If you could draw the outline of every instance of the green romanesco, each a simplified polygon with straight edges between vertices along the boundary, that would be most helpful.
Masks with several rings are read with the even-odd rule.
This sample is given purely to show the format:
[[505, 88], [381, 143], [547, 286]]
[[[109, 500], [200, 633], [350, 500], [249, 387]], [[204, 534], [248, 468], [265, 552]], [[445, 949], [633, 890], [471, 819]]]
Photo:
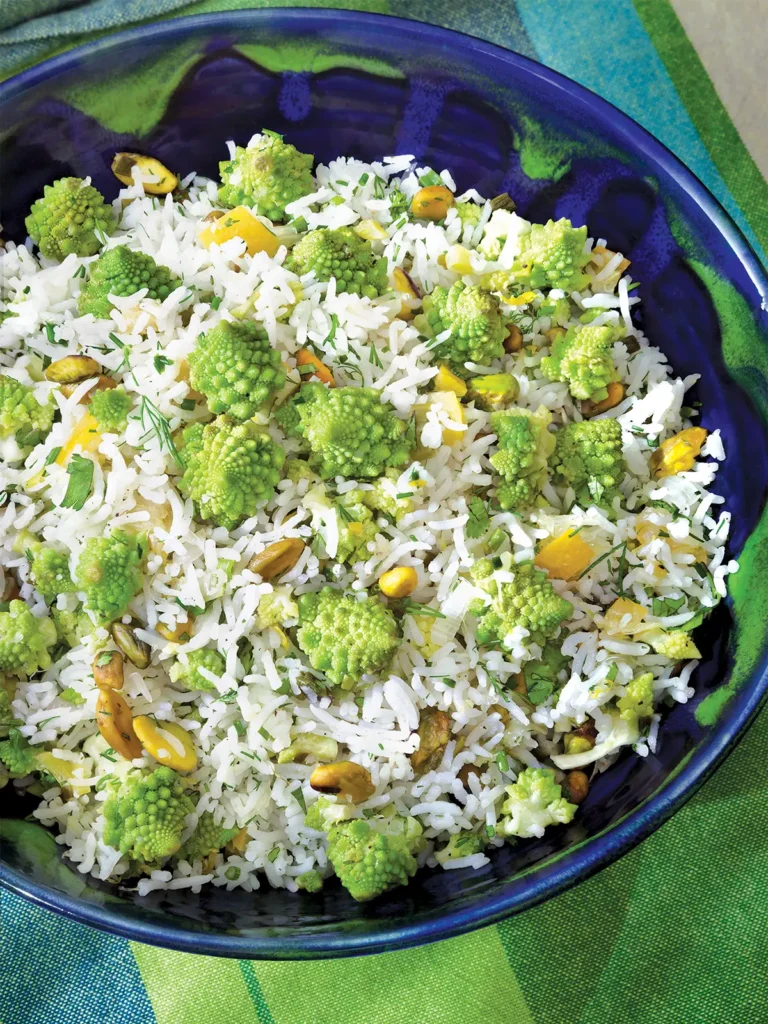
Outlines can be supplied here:
[[183, 283], [166, 267], [158, 265], [152, 257], [122, 244], [105, 252], [90, 267], [89, 279], [82, 287], [78, 301], [78, 311], [80, 315], [92, 314], [96, 318], [109, 319], [112, 305], [109, 299], [110, 294], [120, 297], [129, 297], [141, 289], [147, 289], [147, 297], [161, 302]]
[[46, 258], [60, 261], [72, 254], [81, 257], [93, 256], [98, 251], [102, 243], [97, 233], [104, 237], [110, 235], [117, 223], [110, 204], [106, 204], [101, 193], [82, 179], [75, 177], [65, 177], [44, 188], [44, 195], [33, 204], [25, 222], [26, 228], [31, 238], [38, 244], [40, 251]]
[[620, 338], [620, 331], [609, 325], [595, 326], [589, 325], [578, 327], [574, 326], [554, 341], [550, 354], [542, 359], [541, 370], [550, 380], [568, 383], [570, 393], [576, 399], [600, 401], [608, 396], [607, 385], [618, 378], [613, 359], [612, 350], [614, 342]]
[[294, 247], [286, 266], [300, 277], [313, 271], [318, 281], [328, 281], [333, 277], [336, 281], [337, 293], [350, 293], [374, 299], [389, 290], [386, 259], [375, 255], [370, 241], [362, 238], [347, 226], [334, 229], [322, 228], [311, 231], [304, 235]]
[[483, 206], [470, 201], [466, 202], [456, 202], [455, 207], [463, 228], [470, 227], [475, 228], [479, 223], [483, 210]]
[[320, 891], [323, 886], [323, 879], [319, 872], [313, 869], [311, 869], [294, 878], [294, 880], [298, 888], [309, 893], [315, 893]]
[[528, 641], [542, 646], [558, 634], [562, 623], [571, 616], [573, 609], [571, 603], [557, 593], [548, 579], [546, 573], [537, 569], [530, 563], [521, 563], [513, 565], [514, 579], [510, 582], [497, 582], [493, 575], [485, 575], [485, 569], [490, 560], [484, 559], [474, 565], [472, 574], [477, 581], [491, 596], [491, 604], [483, 605], [479, 602], [471, 608], [478, 617], [476, 636], [479, 644], [499, 644], [506, 646], [505, 640], [515, 627], [522, 627], [529, 632]]
[[339, 562], [346, 562], [352, 565], [360, 561], [366, 561], [370, 556], [369, 545], [380, 530], [371, 510], [363, 501], [363, 492], [355, 490], [346, 493], [338, 498], [337, 505], [339, 540], [335, 558]]
[[622, 428], [616, 419], [608, 418], [572, 423], [557, 431], [555, 450], [550, 463], [556, 484], [570, 487], [575, 491], [577, 503], [585, 508], [592, 504], [610, 507], [619, 490], [625, 471], [622, 443]]
[[205, 395], [210, 411], [215, 414], [226, 413], [232, 418], [239, 421], [250, 419], [285, 383], [286, 376], [282, 367], [280, 354], [271, 346], [266, 330], [250, 320], [238, 323], [222, 322], [199, 337], [195, 348], [189, 357], [191, 387]]
[[284, 449], [276, 443], [264, 429], [251, 420], [239, 424], [224, 415], [205, 426], [195, 424], [184, 431], [181, 453], [185, 468], [178, 484], [180, 492], [193, 499], [199, 520], [231, 530], [258, 511], [271, 497], [280, 479], [285, 456]]
[[97, 420], [100, 431], [110, 433], [120, 433], [126, 428], [128, 421], [128, 415], [132, 406], [132, 400], [122, 387], [103, 390], [97, 390], [93, 393], [89, 405], [89, 412]]
[[12, 707], [12, 702], [15, 697], [16, 688], [16, 684], [14, 680], [4, 678], [0, 675], [0, 739], [7, 738], [9, 731], [14, 725], [21, 723], [16, 720]]
[[10, 730], [8, 739], [0, 741], [0, 761], [8, 770], [12, 777], [23, 777], [30, 774], [38, 768], [34, 749], [16, 728]]
[[521, 249], [513, 267], [517, 278], [531, 288], [556, 288], [568, 292], [578, 290], [589, 281], [584, 269], [590, 258], [589, 254], [584, 251], [587, 235], [587, 227], [575, 228], [567, 218], [556, 221], [549, 220], [545, 225], [532, 224], [529, 230], [520, 236]]
[[206, 811], [200, 815], [194, 832], [186, 841], [178, 852], [177, 857], [181, 860], [187, 860], [190, 864], [196, 861], [203, 860], [212, 854], [218, 853], [239, 831], [239, 827], [225, 828], [216, 822], [212, 813]]
[[481, 853], [487, 844], [487, 838], [473, 832], [463, 831], [452, 835], [445, 847], [435, 853], [435, 857], [439, 864], [443, 865], [448, 862]]
[[674, 662], [689, 659], [696, 659], [701, 658], [701, 653], [689, 633], [682, 629], [665, 632], [649, 640], [654, 651]]
[[389, 817], [379, 816], [368, 819], [354, 819], [333, 825], [328, 834], [328, 859], [341, 883], [356, 901], [367, 901], [396, 886], [406, 885], [417, 869], [415, 854], [423, 848], [422, 827], [416, 818], [394, 815]]
[[282, 625], [298, 619], [298, 605], [293, 596], [293, 592], [290, 586], [275, 586], [271, 592], [262, 595], [259, 600], [257, 611], [260, 628], [265, 628]]
[[389, 467], [401, 466], [407, 461], [413, 444], [413, 431], [410, 425], [396, 416], [391, 405], [381, 401], [380, 394], [372, 388], [351, 386], [329, 389], [320, 383], [310, 382], [303, 385], [295, 396], [276, 411], [276, 418], [288, 435], [301, 437], [310, 451], [309, 465], [325, 480], [337, 476], [360, 478], [379, 477]]
[[637, 728], [640, 720], [649, 718], [653, 712], [654, 686], [653, 688], [654, 678], [653, 673], [649, 672], [640, 674], [627, 684], [625, 695], [618, 699], [617, 704], [622, 719]]
[[30, 579], [37, 590], [48, 602], [60, 594], [76, 592], [77, 587], [70, 574], [68, 554], [49, 547], [42, 546], [33, 554], [30, 564]]
[[79, 693], [74, 687], [67, 687], [58, 694], [60, 699], [75, 706], [79, 706], [85, 703], [86, 698]]
[[212, 692], [216, 692], [216, 686], [200, 672], [201, 667], [219, 677], [223, 675], [226, 669], [226, 663], [224, 657], [215, 649], [199, 649], [189, 652], [186, 656], [186, 660], [178, 659], [171, 668], [169, 674], [172, 681], [178, 683], [188, 690], [198, 690]]
[[26, 603], [20, 600], [13, 600], [9, 603], [7, 611], [0, 612], [0, 672], [6, 672], [13, 675], [24, 674], [30, 676], [50, 666], [52, 661], [49, 651], [57, 642], [56, 628], [51, 618], [46, 616], [38, 618], [33, 615]]
[[26, 385], [9, 376], [2, 374], [0, 378], [0, 440], [13, 436], [21, 448], [28, 448], [37, 444], [46, 437], [52, 426], [56, 407], [50, 395], [42, 403], [37, 399], [34, 388]]
[[507, 335], [507, 330], [496, 298], [488, 291], [478, 285], [467, 285], [462, 281], [457, 281], [448, 289], [438, 285], [423, 301], [424, 317], [417, 322], [417, 326], [426, 328], [433, 337], [450, 330], [450, 337], [435, 347], [434, 352], [436, 359], [446, 359], [454, 369], [463, 370], [467, 361], [487, 365], [504, 356], [504, 341]]
[[54, 605], [51, 609], [51, 616], [54, 623], [59, 641], [71, 648], [78, 646], [84, 638], [91, 634], [96, 627], [90, 617], [80, 604], [75, 610], [60, 609]]
[[195, 810], [193, 799], [186, 794], [183, 780], [170, 768], [161, 765], [150, 774], [131, 774], [119, 785], [112, 788], [104, 804], [104, 842], [137, 861], [152, 865], [178, 852], [185, 827], [185, 817]]
[[87, 539], [78, 559], [75, 572], [75, 581], [79, 590], [86, 594], [85, 608], [94, 614], [99, 625], [107, 625], [124, 614], [131, 601], [141, 588], [142, 584], [141, 566], [144, 554], [144, 540], [116, 528], [107, 536]]
[[555, 435], [547, 430], [552, 418], [551, 413], [542, 405], [535, 413], [516, 408], [491, 413], [490, 425], [498, 439], [498, 449], [490, 458], [491, 465], [500, 478], [497, 484], [497, 500], [503, 511], [517, 511], [528, 507], [535, 502], [547, 480], [547, 462], [555, 446]]
[[577, 809], [576, 805], [567, 801], [562, 795], [561, 785], [556, 784], [554, 770], [527, 768], [518, 775], [516, 782], [506, 788], [507, 797], [501, 808], [502, 819], [497, 825], [497, 833], [506, 836], [516, 836], [524, 838], [541, 837], [547, 826], [559, 823], [566, 824], [572, 820]]
[[308, 828], [318, 831], [328, 832], [332, 826], [342, 821], [348, 820], [356, 816], [354, 805], [345, 801], [339, 801], [325, 797], [321, 797], [308, 808], [305, 818], [305, 823]]
[[397, 523], [405, 515], [412, 511], [413, 505], [410, 496], [398, 497], [397, 481], [400, 474], [396, 469], [389, 469], [382, 475], [371, 482], [372, 489], [360, 491], [360, 500], [373, 511], [382, 513], [388, 516]]
[[242, 205], [254, 209], [257, 214], [279, 223], [285, 219], [285, 206], [314, 190], [312, 172], [313, 156], [300, 152], [276, 133], [265, 131], [262, 135], [253, 137], [247, 148], [236, 147], [234, 158], [218, 164], [222, 181], [218, 195], [219, 201], [226, 207], [232, 208]]
[[352, 689], [364, 675], [380, 672], [388, 665], [400, 642], [400, 633], [392, 612], [376, 598], [367, 596], [362, 601], [326, 586], [320, 592], [303, 594], [299, 598], [299, 627], [297, 635], [298, 646], [308, 657], [313, 668], [324, 673], [332, 684], [347, 689]]

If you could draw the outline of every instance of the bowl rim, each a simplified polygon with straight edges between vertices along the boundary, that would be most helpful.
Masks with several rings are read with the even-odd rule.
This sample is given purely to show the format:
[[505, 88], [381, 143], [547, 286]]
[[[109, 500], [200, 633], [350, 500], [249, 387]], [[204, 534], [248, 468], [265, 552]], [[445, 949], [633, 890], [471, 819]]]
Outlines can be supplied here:
[[[127, 919], [107, 905], [90, 904], [31, 880], [0, 862], [0, 885], [38, 906], [127, 939], [191, 953], [253, 959], [280, 960], [351, 956], [389, 951], [438, 941], [498, 922], [558, 894], [614, 862], [671, 817], [704, 783], [743, 737], [768, 693], [768, 654], [735, 694], [741, 706], [691, 754], [671, 779], [618, 822], [544, 865], [545, 874], [510, 892], [469, 898], [467, 906], [431, 911], [413, 922], [401, 918], [363, 932], [327, 931], [324, 926], [311, 926], [297, 935], [270, 934], [270, 929], [251, 929], [243, 935], [205, 933], [186, 928], [181, 920], [173, 925]], [[526, 75], [539, 79], [550, 89], [564, 91], [610, 125], [613, 131], [664, 172], [691, 197], [724, 239], [750, 278], [762, 302], [762, 309], [768, 309], [768, 279], [759, 259], [738, 226], [704, 184], [670, 150], [630, 116], [583, 85], [529, 57], [462, 32], [396, 16], [344, 10], [344, 16], [369, 29], [381, 29], [382, 24], [449, 47], [459, 44], [465, 54], [501, 62]], [[341, 12], [331, 9], [269, 8], [236, 10], [174, 18], [113, 33], [37, 64], [0, 83], [0, 104], [65, 71], [74, 70], [81, 59], [136, 41], [178, 38], [207, 30], [226, 32], [270, 21], [284, 23], [316, 22], [318, 32]]]

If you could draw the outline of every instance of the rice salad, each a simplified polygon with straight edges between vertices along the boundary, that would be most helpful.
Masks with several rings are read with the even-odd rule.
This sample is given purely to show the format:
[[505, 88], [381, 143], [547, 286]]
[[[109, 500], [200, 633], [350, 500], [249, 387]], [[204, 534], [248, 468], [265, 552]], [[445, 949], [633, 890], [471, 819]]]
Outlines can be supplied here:
[[688, 393], [697, 375], [680, 378], [633, 320], [639, 299], [628, 258], [566, 219], [534, 226], [515, 212], [514, 196], [457, 195], [453, 178], [401, 155], [368, 164], [349, 157], [319, 165], [267, 130], [228, 152], [218, 181], [173, 173], [152, 157], [118, 153], [112, 168], [123, 187], [111, 204], [86, 179], [60, 178], [31, 209], [26, 244], [3, 243], [0, 303], [0, 781], [38, 796], [34, 817], [52, 830], [78, 871], [149, 891], [214, 885], [253, 891], [264, 885], [316, 891], [334, 875], [361, 901], [408, 881], [418, 867], [480, 868], [493, 848], [568, 825], [589, 793], [590, 780], [626, 750], [654, 752], [664, 707], [691, 699], [698, 652], [693, 631], [727, 592], [729, 512], [711, 486], [725, 454], [719, 431], [704, 431]]

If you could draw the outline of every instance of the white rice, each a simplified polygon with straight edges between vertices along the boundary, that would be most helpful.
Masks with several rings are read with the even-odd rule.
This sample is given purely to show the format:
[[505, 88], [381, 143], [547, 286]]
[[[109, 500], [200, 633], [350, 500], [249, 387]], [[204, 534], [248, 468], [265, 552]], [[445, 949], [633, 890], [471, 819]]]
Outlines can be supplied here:
[[[300, 347], [310, 341], [332, 366], [338, 385], [376, 385], [405, 420], [438, 369], [412, 321], [399, 319], [400, 297], [393, 292], [373, 300], [336, 292], [335, 284], [299, 278], [285, 267], [287, 248], [250, 257], [239, 239], [206, 249], [198, 239], [201, 222], [218, 205], [216, 184], [190, 174], [183, 202], [146, 196], [138, 179], [114, 200], [120, 228], [106, 244], [141, 248], [185, 282], [161, 304], [138, 294], [116, 301], [110, 321], [77, 316], [81, 268], [93, 261], [70, 256], [59, 264], [32, 255], [32, 246], [8, 242], [2, 252], [1, 306], [15, 314], [0, 325], [0, 366], [44, 398], [53, 389], [61, 416], [45, 441], [24, 464], [7, 445], [0, 470], [2, 566], [20, 579], [22, 597], [38, 615], [47, 610], [12, 542], [22, 528], [69, 552], [73, 568], [85, 539], [134, 523], [149, 531], [151, 551], [143, 589], [130, 608], [153, 652], [152, 665], [141, 672], [127, 665], [124, 693], [135, 714], [183, 724], [193, 735], [201, 762], [188, 781], [201, 793], [196, 812], [213, 811], [224, 826], [247, 829], [245, 849], [203, 868], [184, 862], [141, 879], [138, 892], [215, 885], [254, 891], [263, 882], [295, 889], [295, 877], [313, 868], [328, 875], [324, 836], [305, 827], [302, 805], [316, 798], [308, 782], [313, 764], [277, 764], [274, 756], [303, 731], [329, 737], [370, 772], [377, 793], [360, 809], [390, 807], [419, 817], [429, 843], [420, 860], [434, 866], [433, 851], [460, 830], [484, 830], [492, 845], [505, 788], [523, 766], [547, 764], [563, 733], [593, 717], [599, 743], [610, 738], [614, 719], [605, 710], [640, 670], [653, 673], [655, 702], [690, 700], [693, 662], [680, 670], [641, 642], [603, 630], [603, 613], [616, 597], [615, 564], [608, 557], [582, 578], [553, 584], [574, 606], [558, 642], [572, 662], [556, 696], [533, 708], [512, 694], [517, 672], [540, 652], [519, 627], [511, 632], [504, 652], [478, 648], [469, 605], [483, 594], [467, 578], [467, 570], [485, 551], [482, 540], [467, 537], [468, 498], [494, 481], [489, 460], [494, 445], [487, 412], [465, 405], [466, 425], [431, 412], [421, 434], [421, 487], [410, 486], [410, 465], [396, 487], [413, 491], [410, 510], [396, 525], [382, 517], [366, 558], [351, 566], [333, 561], [339, 546], [339, 516], [306, 481], [283, 480], [267, 507], [230, 533], [195, 522], [192, 505], [171, 486], [179, 468], [136, 418], [121, 435], [104, 436], [96, 457], [92, 494], [80, 511], [57, 507], [67, 487], [66, 471], [55, 464], [35, 483], [48, 454], [64, 443], [82, 414], [86, 381], [67, 400], [39, 374], [40, 360], [77, 352], [94, 356], [135, 397], [152, 401], [174, 430], [207, 416], [204, 406], [183, 407], [189, 390], [183, 370], [199, 334], [247, 306], [290, 368]], [[649, 456], [661, 441], [694, 422], [697, 414], [683, 406], [696, 377], [676, 378], [666, 359], [631, 322], [637, 299], [617, 253], [590, 263], [591, 284], [571, 296], [575, 310], [602, 307], [601, 322], [622, 323], [638, 342], [637, 352], [617, 341], [614, 354], [627, 394], [609, 413], [622, 424], [627, 473], [615, 522], [600, 509], [574, 506], [573, 493], [547, 485], [545, 505], [520, 516], [492, 511], [491, 526], [507, 530], [507, 579], [542, 541], [573, 527], [599, 552], [630, 543], [623, 591], [667, 628], [688, 621], [688, 604], [709, 609], [725, 594], [726, 576], [738, 568], [725, 551], [731, 516], [710, 488], [726, 451], [716, 430], [689, 471], [659, 481], [650, 477]], [[339, 589], [365, 591], [392, 564], [413, 565], [420, 580], [412, 599], [438, 609], [445, 619], [409, 615], [388, 675], [337, 701], [307, 688], [307, 659], [258, 622], [258, 603], [273, 587], [245, 568], [251, 557], [277, 538], [319, 536], [323, 562], [312, 545], [280, 583], [295, 596], [324, 586], [323, 564]], [[108, 759], [96, 725], [92, 659], [109, 635], [99, 629], [37, 679], [19, 683], [13, 706], [23, 737], [81, 765], [75, 796], [56, 787], [44, 794], [34, 816], [51, 827], [80, 871], [115, 880], [128, 872], [128, 862], [102, 840], [105, 781], [129, 768]], [[289, 205], [312, 228], [378, 220], [388, 236], [373, 246], [395, 267], [404, 265], [421, 293], [459, 279], [437, 259], [452, 245], [479, 243], [492, 212], [486, 203], [478, 227], [465, 230], [453, 211], [443, 223], [389, 223], [387, 198], [394, 187], [412, 197], [422, 171], [406, 156], [368, 164], [341, 158], [316, 169], [318, 191]], [[539, 292], [529, 307], [506, 310], [520, 322], [526, 347], [490, 368], [515, 374], [523, 409], [548, 408], [556, 425], [582, 418], [565, 385], [546, 380], [539, 369], [554, 321], [539, 311], [544, 297]], [[419, 715], [428, 707], [449, 713], [453, 735], [438, 769], [415, 777], [409, 757], [417, 748]], [[217, 648], [227, 660], [223, 676], [203, 672], [216, 692], [187, 693], [172, 684], [167, 671], [176, 658], [203, 647]], [[473, 252], [471, 283], [490, 270], [511, 267], [525, 222], [517, 217], [496, 263]], [[201, 609], [189, 642], [170, 644], [155, 631], [159, 623], [172, 629], [185, 615], [180, 604]], [[659, 537], [636, 547], [639, 512], [654, 500]], [[659, 715], [634, 748], [643, 756], [657, 747]], [[652, 598], [684, 599], [673, 616], [653, 616]], [[488, 860], [483, 853], [446, 861], [445, 868], [481, 867]], [[686, 543], [694, 543], [710, 575], [699, 576]], [[269, 429], [293, 456], [299, 448], [270, 421]], [[244, 665], [237, 649], [243, 639], [253, 648], [252, 666]], [[69, 687], [85, 699], [75, 707], [59, 695]], [[466, 765], [477, 766], [465, 789], [456, 776]], [[463, 432], [454, 447], [442, 441], [447, 429]], [[337, 480], [339, 494], [366, 482]], [[74, 609], [78, 595], [63, 595], [58, 606]], [[158, 351], [170, 362], [159, 373], [153, 363]], [[492, 707], [509, 713], [506, 726]], [[133, 765], [153, 765], [147, 754]]]

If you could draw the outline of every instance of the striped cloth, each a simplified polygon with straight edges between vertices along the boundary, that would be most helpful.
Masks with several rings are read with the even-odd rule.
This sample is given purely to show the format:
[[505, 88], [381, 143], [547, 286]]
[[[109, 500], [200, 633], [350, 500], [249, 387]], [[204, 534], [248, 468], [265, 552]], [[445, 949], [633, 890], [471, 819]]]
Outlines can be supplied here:
[[[765, 713], [713, 780], [668, 824], [615, 865], [556, 899], [496, 926], [432, 946], [356, 960], [293, 964], [239, 962], [175, 953], [109, 936], [50, 914], [6, 893], [2, 897], [0, 1024], [459, 1024], [764, 1024], [768, 1019], [768, 970], [762, 913], [768, 909], [768, 809], [764, 782], [768, 719]], [[765, 157], [764, 135], [743, 130], [762, 122], [765, 91], [762, 68], [754, 70], [754, 109], [739, 101], [732, 109], [745, 137], [738, 132], [680, 21], [688, 25], [724, 96], [740, 96], [733, 71], [729, 80], [712, 56], [746, 44], [730, 24], [735, 13], [748, 33], [759, 33], [759, 0], [739, 0], [726, 11], [717, 0], [607, 0], [452, 0], [374, 0], [341, 4], [303, 2], [302, 6], [349, 7], [407, 16], [470, 32], [538, 59], [590, 87], [634, 117], [682, 157], [726, 207], [764, 260], [768, 245], [768, 188], [753, 155]], [[272, 4], [216, 0], [1, 0], [0, 5], [0, 78], [103, 32], [148, 18]]]

